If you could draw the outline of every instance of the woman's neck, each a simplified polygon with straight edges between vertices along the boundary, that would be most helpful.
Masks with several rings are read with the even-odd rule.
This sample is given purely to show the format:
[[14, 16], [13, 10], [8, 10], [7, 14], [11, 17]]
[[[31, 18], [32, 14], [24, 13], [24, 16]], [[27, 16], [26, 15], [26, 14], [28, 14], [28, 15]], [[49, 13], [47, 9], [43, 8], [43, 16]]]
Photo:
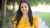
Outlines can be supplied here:
[[28, 14], [23, 14], [23, 16], [28, 16]]
[[22, 16], [25, 17], [27, 20], [28, 17], [28, 13], [27, 15], [25, 14]]

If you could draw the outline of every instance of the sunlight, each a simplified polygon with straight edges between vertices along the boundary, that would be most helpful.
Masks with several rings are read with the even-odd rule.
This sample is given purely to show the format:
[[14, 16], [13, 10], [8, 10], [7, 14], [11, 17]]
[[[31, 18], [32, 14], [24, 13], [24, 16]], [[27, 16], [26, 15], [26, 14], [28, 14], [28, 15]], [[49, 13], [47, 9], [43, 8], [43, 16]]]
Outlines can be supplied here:
[[39, 4], [38, 6], [32, 6], [31, 8], [33, 12], [50, 12], [50, 5], [42, 4], [44, 5]]
[[13, 4], [9, 5], [7, 5], [8, 10], [13, 10]]

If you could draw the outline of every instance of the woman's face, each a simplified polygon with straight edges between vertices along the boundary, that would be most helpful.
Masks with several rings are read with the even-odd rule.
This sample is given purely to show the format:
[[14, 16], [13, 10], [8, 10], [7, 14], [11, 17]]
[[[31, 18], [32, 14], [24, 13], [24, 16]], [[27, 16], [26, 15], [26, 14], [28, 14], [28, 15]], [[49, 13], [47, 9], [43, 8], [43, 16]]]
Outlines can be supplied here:
[[29, 8], [27, 3], [21, 3], [21, 11], [23, 14], [27, 14], [29, 9]]

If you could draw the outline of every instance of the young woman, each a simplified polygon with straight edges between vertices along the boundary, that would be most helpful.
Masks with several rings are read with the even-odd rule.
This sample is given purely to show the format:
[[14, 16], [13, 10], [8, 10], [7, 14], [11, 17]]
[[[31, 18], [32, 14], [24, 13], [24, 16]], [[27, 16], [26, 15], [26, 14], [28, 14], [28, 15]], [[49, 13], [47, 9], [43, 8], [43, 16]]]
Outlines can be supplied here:
[[28, 2], [29, 1], [22, 0], [19, 5], [19, 8], [16, 14], [16, 16], [14, 16], [12, 20], [13, 24], [13, 28], [38, 28], [38, 21], [39, 17], [37, 16], [32, 16], [32, 13], [31, 8]]

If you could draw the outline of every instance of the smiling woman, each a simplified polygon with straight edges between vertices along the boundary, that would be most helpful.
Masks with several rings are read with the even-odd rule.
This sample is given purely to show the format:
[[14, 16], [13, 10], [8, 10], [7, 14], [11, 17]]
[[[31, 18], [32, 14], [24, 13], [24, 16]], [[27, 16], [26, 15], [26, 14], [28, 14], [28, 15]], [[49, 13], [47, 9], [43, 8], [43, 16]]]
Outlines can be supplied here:
[[21, 0], [19, 6], [19, 8], [16, 14], [12, 19], [12, 24], [13, 22], [12, 26], [13, 24], [13, 28], [38, 28], [38, 26], [39, 16], [32, 16], [32, 13], [30, 5], [28, 2], [29, 1], [23, 0]]

